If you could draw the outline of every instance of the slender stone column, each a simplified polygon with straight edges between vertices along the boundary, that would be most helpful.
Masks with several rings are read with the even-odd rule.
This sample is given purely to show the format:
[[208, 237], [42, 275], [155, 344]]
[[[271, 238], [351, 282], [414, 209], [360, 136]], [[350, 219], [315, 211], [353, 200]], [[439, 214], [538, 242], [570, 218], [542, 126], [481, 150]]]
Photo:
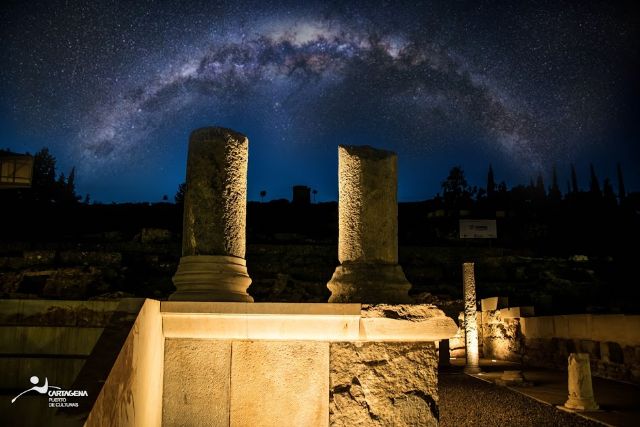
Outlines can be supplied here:
[[466, 353], [466, 364], [464, 370], [465, 373], [476, 373], [480, 372], [479, 361], [478, 328], [476, 315], [477, 309], [475, 280], [474, 269], [474, 262], [463, 263], [463, 271], [464, 300], [465, 306], [464, 317]]
[[246, 238], [246, 195], [248, 152], [248, 140], [246, 136], [229, 129], [211, 127], [194, 130], [190, 136], [187, 166], [187, 185], [184, 206], [182, 257], [173, 281], [177, 289], [170, 299], [193, 301], [230, 301], [253, 302], [252, 298], [246, 291], [252, 281], [247, 273], [245, 258]]
[[339, 146], [339, 240], [338, 255], [341, 265], [337, 267], [327, 286], [332, 292], [329, 302], [341, 303], [346, 302], [377, 303], [403, 303], [412, 302], [407, 293], [411, 286], [398, 263], [397, 220], [397, 157], [395, 153], [366, 146]]
[[564, 406], [573, 410], [582, 410], [586, 411], [593, 410], [597, 410], [599, 407], [594, 398], [590, 368], [589, 358], [589, 354], [585, 353], [571, 353], [568, 358], [568, 399]]

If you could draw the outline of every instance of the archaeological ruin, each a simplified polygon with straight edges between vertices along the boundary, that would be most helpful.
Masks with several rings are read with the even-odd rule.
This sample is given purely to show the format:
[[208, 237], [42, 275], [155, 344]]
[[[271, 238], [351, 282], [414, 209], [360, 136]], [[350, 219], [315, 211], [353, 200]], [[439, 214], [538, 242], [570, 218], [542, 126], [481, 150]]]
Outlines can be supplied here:
[[[640, 382], [640, 316], [617, 314], [585, 314], [536, 316], [534, 306], [510, 304], [508, 296], [479, 296], [483, 280], [508, 270], [520, 275], [534, 262], [491, 248], [465, 248], [464, 257], [443, 250], [448, 264], [435, 268], [437, 249], [409, 247], [407, 276], [400, 262], [397, 189], [398, 170], [396, 153], [367, 146], [338, 146], [337, 245], [299, 244], [293, 272], [283, 267], [291, 236], [278, 236], [286, 243], [255, 245], [251, 258], [247, 253], [247, 178], [249, 139], [230, 128], [208, 127], [192, 131], [189, 140], [179, 261], [168, 262], [166, 254], [148, 254], [133, 244], [136, 264], [153, 263], [157, 272], [176, 287], [148, 299], [119, 294], [93, 298], [68, 298], [69, 292], [82, 290], [82, 280], [106, 276], [124, 262], [121, 253], [73, 249], [29, 251], [0, 259], [7, 271], [2, 280], [20, 280], [10, 297], [0, 300], [1, 355], [6, 362], [0, 371], [7, 390], [0, 404], [2, 425], [37, 424], [103, 426], [426, 426], [449, 425], [443, 415], [443, 379], [463, 378], [502, 387], [551, 404], [547, 410], [570, 412], [613, 425], [634, 416], [632, 405], [623, 417], [605, 409], [612, 405], [601, 380], [625, 380], [629, 387]], [[411, 294], [410, 277], [450, 274], [462, 299], [446, 299], [424, 292]], [[136, 237], [140, 243], [171, 246], [172, 232], [147, 227]], [[18, 291], [41, 284], [47, 298], [22, 298]], [[252, 286], [252, 279], [277, 268], [269, 285]], [[562, 395], [549, 402], [549, 385], [561, 384]], [[317, 275], [315, 292], [300, 278]], [[309, 212], [309, 203], [296, 203], [294, 212]], [[264, 288], [270, 289], [272, 299], [264, 298]], [[635, 387], [625, 393], [635, 399]]]

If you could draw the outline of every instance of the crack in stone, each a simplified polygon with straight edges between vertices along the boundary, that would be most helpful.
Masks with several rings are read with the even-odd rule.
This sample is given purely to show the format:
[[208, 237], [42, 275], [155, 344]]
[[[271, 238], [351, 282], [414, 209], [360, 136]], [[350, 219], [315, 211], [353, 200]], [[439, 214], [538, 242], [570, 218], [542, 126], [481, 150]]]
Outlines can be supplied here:
[[429, 395], [427, 395], [424, 391], [420, 390], [412, 390], [404, 393], [405, 396], [415, 396], [423, 400], [427, 404], [434, 419], [439, 420], [439, 409], [437, 404], [433, 398]]

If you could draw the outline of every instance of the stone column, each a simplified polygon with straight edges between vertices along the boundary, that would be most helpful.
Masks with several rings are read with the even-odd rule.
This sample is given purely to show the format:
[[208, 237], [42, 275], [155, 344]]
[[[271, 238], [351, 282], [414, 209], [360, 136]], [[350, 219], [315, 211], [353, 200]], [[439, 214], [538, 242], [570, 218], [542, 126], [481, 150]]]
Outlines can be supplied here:
[[246, 237], [246, 196], [248, 153], [248, 140], [246, 136], [229, 129], [210, 127], [195, 130], [190, 135], [184, 208], [182, 256], [173, 281], [177, 289], [169, 299], [191, 301], [228, 301], [253, 302], [253, 298], [246, 292], [251, 282], [247, 272], [245, 259]]
[[599, 407], [594, 398], [592, 386], [589, 358], [589, 354], [585, 353], [571, 353], [568, 358], [568, 399], [564, 406], [573, 410], [597, 410]]
[[474, 269], [474, 262], [463, 263], [463, 282], [464, 290], [463, 294], [465, 306], [464, 316], [466, 355], [466, 364], [464, 370], [465, 373], [480, 373], [479, 360], [478, 327], [476, 314], [477, 312], [476, 291]]
[[329, 302], [342, 303], [349, 302], [372, 303], [403, 303], [412, 302], [407, 293], [411, 286], [398, 263], [397, 220], [397, 157], [395, 153], [366, 146], [338, 146], [339, 165], [339, 236], [338, 257], [340, 262], [327, 286], [332, 292]]

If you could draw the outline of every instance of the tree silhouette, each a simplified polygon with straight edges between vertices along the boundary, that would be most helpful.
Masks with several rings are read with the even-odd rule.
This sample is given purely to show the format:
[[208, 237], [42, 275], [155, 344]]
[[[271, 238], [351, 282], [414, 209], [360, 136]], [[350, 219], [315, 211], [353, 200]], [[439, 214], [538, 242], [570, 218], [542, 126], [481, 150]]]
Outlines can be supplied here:
[[313, 189], [312, 191], [313, 197], [313, 201], [315, 204], [316, 200], [316, 196], [318, 192], [316, 189]]
[[70, 172], [67, 181], [67, 191], [75, 196], [75, 180], [76, 170], [73, 166]]
[[620, 163], [617, 163], [616, 170], [617, 168], [618, 189], [618, 196], [621, 203], [625, 199], [626, 195], [625, 187], [621, 165]]
[[557, 201], [561, 199], [561, 192], [558, 183], [556, 167], [555, 164], [552, 168], [552, 184], [549, 190], [549, 199], [555, 201]]
[[184, 202], [186, 190], [186, 183], [180, 183], [178, 187], [177, 191], [174, 197], [176, 204], [183, 204]]
[[571, 164], [571, 180], [572, 192], [574, 193], [578, 193], [579, 191], [577, 176], [575, 168], [573, 164]]
[[56, 158], [49, 152], [49, 148], [43, 148], [34, 155], [34, 160], [32, 184], [34, 199], [40, 201], [49, 201], [53, 200], [56, 186]]
[[535, 193], [537, 198], [543, 199], [546, 197], [546, 193], [544, 185], [543, 177], [541, 173], [539, 173], [536, 180], [535, 189]]
[[261, 202], [261, 203], [264, 202], [264, 197], [267, 195], [267, 191], [265, 190], [261, 190], [259, 194], [260, 194]]
[[460, 166], [454, 166], [450, 171], [446, 180], [441, 183], [445, 203], [450, 207], [459, 207], [464, 202], [470, 202], [471, 198], [471, 190], [464, 175], [464, 172]]
[[496, 186], [494, 178], [494, 173], [492, 167], [490, 163], [487, 178], [487, 182], [486, 193], [488, 198], [490, 199], [494, 196], [496, 188]]
[[605, 201], [605, 203], [609, 206], [615, 206], [616, 204], [616, 197], [610, 180], [608, 177], [604, 179], [603, 184], [603, 197]]
[[599, 182], [597, 178], [593, 164], [591, 162], [590, 167], [590, 193], [591, 193], [596, 196], [600, 196], [602, 195]]
[[44, 147], [34, 155], [34, 160], [32, 184], [32, 199], [41, 202], [54, 202], [71, 203], [76, 202], [80, 199], [75, 192], [75, 167], [71, 168], [68, 179], [63, 172], [56, 178], [56, 159], [50, 152], [48, 148]]

